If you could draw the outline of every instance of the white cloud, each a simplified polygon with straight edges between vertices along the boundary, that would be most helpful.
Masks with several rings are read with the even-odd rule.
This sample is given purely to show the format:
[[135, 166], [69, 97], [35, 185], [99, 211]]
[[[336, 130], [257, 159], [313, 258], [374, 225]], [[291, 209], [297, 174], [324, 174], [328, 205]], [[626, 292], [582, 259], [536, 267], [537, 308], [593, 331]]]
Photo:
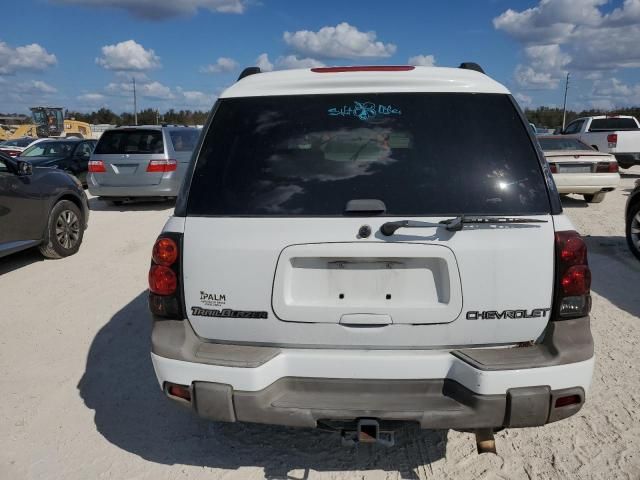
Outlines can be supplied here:
[[540, 0], [539, 4], [535, 7], [518, 12], [511, 9], [507, 10], [493, 20], [494, 27], [505, 32], [519, 41], [534, 43], [560, 43], [567, 39], [574, 31], [577, 25], [598, 25], [601, 20], [602, 16], [598, 7], [607, 3], [608, 0]]
[[178, 95], [176, 102], [182, 106], [207, 110], [211, 108], [217, 97], [216, 95], [206, 93], [199, 91], [192, 91], [184, 90], [179, 87], [176, 90]]
[[248, 2], [247, 0], [52, 0], [59, 3], [86, 6], [89, 7], [109, 7], [123, 10], [136, 17], [151, 20], [162, 20], [174, 17], [195, 15], [199, 9], [205, 9], [214, 12], [240, 14], [245, 12]]
[[105, 95], [98, 93], [88, 93], [77, 96], [76, 99], [86, 104], [99, 104], [105, 101], [106, 99]]
[[566, 67], [572, 60], [571, 56], [561, 50], [559, 44], [548, 44], [546, 45], [533, 45], [525, 48], [525, 53], [531, 64], [535, 69], [550, 72], [564, 73]]
[[147, 50], [144, 47], [133, 40], [128, 40], [114, 45], [107, 45], [102, 47], [102, 57], [96, 58], [96, 63], [109, 70], [120, 71], [147, 71], [161, 66], [160, 59], [151, 48]]
[[362, 32], [355, 27], [345, 22], [343, 22], [334, 27], [328, 26], [323, 27], [317, 32], [303, 30], [292, 33], [286, 31], [283, 36], [285, 43], [298, 53], [323, 58], [344, 58], [351, 59], [365, 57], [388, 57], [394, 54], [396, 50], [396, 46], [390, 43], [386, 44], [380, 41], [376, 41], [376, 33], [372, 31]]
[[55, 55], [48, 52], [38, 44], [33, 44], [21, 46], [14, 48], [4, 42], [0, 42], [0, 75], [10, 75], [22, 70], [41, 71], [57, 63], [57, 59]]
[[[138, 96], [145, 98], [167, 100], [175, 98], [175, 96], [171, 89], [157, 81], [151, 81], [147, 83], [138, 83], [136, 86], [136, 92]], [[111, 95], [118, 96], [130, 96], [133, 92], [133, 84], [129, 82], [112, 82], [105, 87], [105, 91]]]
[[16, 83], [15, 86], [15, 91], [19, 93], [34, 94], [53, 94], [57, 92], [56, 88], [42, 81], [38, 80], [29, 80], [31, 81]]
[[604, 112], [613, 110], [616, 108], [616, 104], [612, 100], [606, 99], [596, 99], [588, 101], [588, 108], [593, 109], [600, 110]]
[[522, 108], [523, 107], [527, 107], [532, 105], [533, 100], [531, 96], [521, 93], [516, 93], [514, 96]]
[[276, 61], [276, 65], [278, 69], [285, 69], [308, 68], [322, 67], [326, 65], [322, 62], [313, 58], [298, 58], [296, 55], [280, 56]]
[[269, 61], [268, 54], [266, 53], [262, 53], [257, 57], [256, 62], [256, 66], [260, 68], [262, 72], [268, 72], [273, 70], [274, 69], [274, 65]]
[[539, 89], [556, 89], [559, 83], [559, 79], [548, 72], [541, 72], [535, 71], [532, 67], [528, 66], [518, 65], [515, 71], [515, 78], [517, 83], [520, 87], [534, 90]]
[[434, 55], [417, 55], [409, 58], [408, 63], [409, 65], [420, 66], [424, 66], [431, 67], [435, 65], [435, 59]]
[[[530, 49], [540, 49], [553, 47], [552, 54], [561, 65], [550, 66], [547, 60], [544, 68], [532, 64], [535, 70], [543, 70], [543, 73], [553, 73], [552, 69], [564, 68], [571, 70], [591, 71], [621, 68], [640, 68], [640, 0], [625, 0], [623, 5], [606, 14], [600, 9], [609, 2], [605, 0], [540, 0], [537, 6], [519, 12], [509, 9], [493, 20], [495, 28], [503, 31], [526, 47], [525, 54], [529, 55]], [[537, 58], [542, 61], [543, 54]]]
[[616, 78], [612, 77], [612, 78], [603, 79], [594, 81], [593, 85], [592, 96], [597, 97], [629, 97], [640, 91], [637, 85], [634, 90], [634, 87], [625, 84]]
[[238, 62], [231, 58], [225, 57], [219, 57], [214, 64], [210, 64], [202, 68], [200, 72], [207, 73], [223, 73], [230, 72], [236, 70], [239, 66]]

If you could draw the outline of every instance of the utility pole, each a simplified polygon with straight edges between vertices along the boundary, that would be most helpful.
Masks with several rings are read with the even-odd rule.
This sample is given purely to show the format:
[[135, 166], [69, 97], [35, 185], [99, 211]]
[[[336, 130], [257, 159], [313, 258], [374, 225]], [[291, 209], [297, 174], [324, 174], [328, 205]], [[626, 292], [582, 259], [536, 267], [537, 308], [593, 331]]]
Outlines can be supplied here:
[[568, 72], [566, 76], [565, 88], [564, 95], [563, 112], [562, 129], [564, 132], [566, 120], [566, 112], [567, 94], [569, 86], [570, 73]]
[[137, 127], [138, 124], [137, 109], [137, 105], [136, 86], [135, 77], [133, 77], [133, 87], [134, 107], [134, 122]]

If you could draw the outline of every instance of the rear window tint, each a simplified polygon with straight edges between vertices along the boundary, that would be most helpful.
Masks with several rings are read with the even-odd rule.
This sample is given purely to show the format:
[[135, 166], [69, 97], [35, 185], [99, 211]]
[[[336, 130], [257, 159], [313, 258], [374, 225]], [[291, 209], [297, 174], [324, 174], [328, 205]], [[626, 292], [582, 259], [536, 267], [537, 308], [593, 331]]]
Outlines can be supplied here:
[[175, 130], [169, 131], [169, 136], [170, 136], [174, 151], [179, 152], [186, 152], [193, 151], [197, 142], [199, 138], [200, 131], [195, 129], [188, 129], [186, 128], [182, 130]]
[[539, 137], [538, 140], [543, 151], [547, 151], [566, 150], [595, 150], [588, 146], [579, 140], [571, 138], [549, 138]]
[[148, 130], [137, 129], [133, 130], [113, 130], [105, 132], [101, 137], [95, 150], [95, 154], [159, 154], [164, 153], [164, 148], [162, 132], [158, 130]]
[[540, 164], [524, 123], [507, 95], [434, 93], [430, 94], [379, 94], [284, 96], [221, 99], [197, 161], [189, 193], [187, 213], [192, 215], [309, 216], [343, 216], [346, 203], [354, 199], [376, 199], [384, 201], [389, 216], [416, 216], [466, 214], [529, 214], [550, 212], [549, 199]]
[[604, 119], [593, 119], [589, 127], [590, 131], [622, 130], [633, 130], [638, 129], [638, 126], [633, 118], [606, 118]]

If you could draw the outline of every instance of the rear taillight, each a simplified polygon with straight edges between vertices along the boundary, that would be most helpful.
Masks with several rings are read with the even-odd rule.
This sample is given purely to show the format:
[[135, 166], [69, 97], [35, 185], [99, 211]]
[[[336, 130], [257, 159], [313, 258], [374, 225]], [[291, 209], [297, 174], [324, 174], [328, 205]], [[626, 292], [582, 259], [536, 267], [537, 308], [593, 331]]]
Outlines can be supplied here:
[[152, 252], [152, 260], [148, 276], [149, 284], [149, 308], [153, 314], [162, 317], [182, 320], [184, 316], [183, 298], [180, 286], [181, 272], [180, 249], [182, 238], [181, 233], [167, 232], [160, 235], [154, 245]]
[[20, 155], [21, 151], [15, 150], [4, 150], [3, 152], [7, 154], [12, 157], [16, 157]]
[[618, 173], [619, 171], [618, 163], [614, 161], [615, 162], [599, 162], [596, 167], [596, 172], [599, 173]]
[[616, 133], [612, 133], [607, 136], [608, 147], [611, 148], [615, 148], [617, 145], [618, 136]]
[[549, 164], [551, 172], [552, 173], [556, 173], [558, 172], [557, 165], [555, 163], [551, 163]]
[[176, 242], [170, 238], [158, 238], [154, 246], [152, 253], [152, 258], [154, 263], [167, 267], [171, 266], [177, 261], [178, 255], [178, 248]]
[[591, 273], [588, 265], [586, 244], [576, 231], [562, 231], [555, 234], [556, 259], [556, 281], [553, 318], [557, 320], [580, 317], [588, 314], [591, 307], [590, 287], [591, 283]]
[[106, 168], [103, 161], [101, 160], [93, 160], [88, 162], [88, 172], [93, 173], [104, 173], [106, 172]]
[[177, 161], [174, 159], [164, 159], [160, 160], [151, 160], [148, 165], [146, 171], [149, 172], [167, 172], [176, 171], [177, 167]]
[[150, 268], [149, 275], [149, 288], [152, 293], [164, 296], [175, 294], [177, 287], [177, 277], [171, 268], [160, 265], [154, 265]]

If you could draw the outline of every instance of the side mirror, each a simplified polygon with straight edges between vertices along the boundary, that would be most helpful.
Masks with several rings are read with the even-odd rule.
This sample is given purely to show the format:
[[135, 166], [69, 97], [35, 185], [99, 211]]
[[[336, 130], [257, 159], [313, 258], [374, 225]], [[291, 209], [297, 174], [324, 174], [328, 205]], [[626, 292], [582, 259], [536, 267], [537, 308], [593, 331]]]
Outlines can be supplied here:
[[33, 173], [33, 168], [31, 163], [30, 162], [18, 160], [17, 163], [17, 175], [20, 176], [31, 176]]

